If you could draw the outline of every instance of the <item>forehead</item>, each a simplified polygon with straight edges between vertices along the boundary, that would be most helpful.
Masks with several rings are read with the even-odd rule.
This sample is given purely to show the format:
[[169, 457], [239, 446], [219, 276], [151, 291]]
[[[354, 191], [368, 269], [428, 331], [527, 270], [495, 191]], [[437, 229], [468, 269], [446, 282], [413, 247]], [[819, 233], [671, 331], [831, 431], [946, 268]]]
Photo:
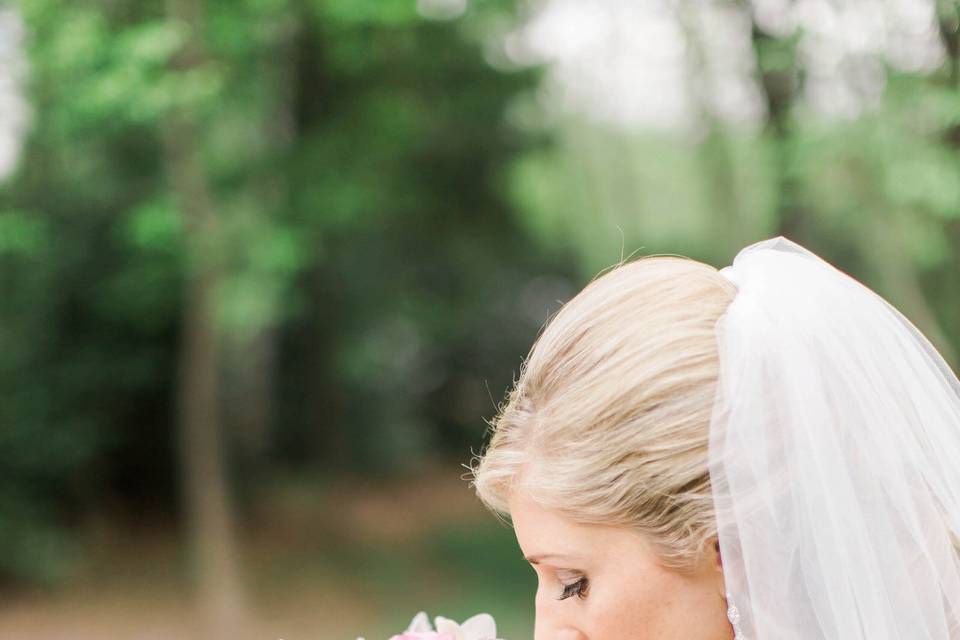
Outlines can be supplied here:
[[516, 536], [524, 555], [561, 554], [599, 558], [607, 556], [616, 557], [628, 554], [654, 558], [654, 552], [647, 539], [637, 531], [619, 525], [588, 524], [577, 522], [554, 510], [542, 506], [521, 491], [515, 491], [508, 498], [510, 514]]
[[543, 507], [521, 492], [514, 492], [509, 498], [510, 514], [516, 536], [524, 555], [556, 554], [581, 555], [590, 553], [599, 546], [609, 544], [610, 540], [611, 528], [585, 524], [575, 522], [552, 510]]

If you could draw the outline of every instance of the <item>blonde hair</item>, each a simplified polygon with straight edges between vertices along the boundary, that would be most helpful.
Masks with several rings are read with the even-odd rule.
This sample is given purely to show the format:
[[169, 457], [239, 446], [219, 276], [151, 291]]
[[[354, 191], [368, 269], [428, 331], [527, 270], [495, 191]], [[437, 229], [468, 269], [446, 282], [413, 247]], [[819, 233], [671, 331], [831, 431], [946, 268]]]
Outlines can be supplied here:
[[648, 256], [619, 265], [591, 282], [553, 317], [535, 342], [506, 401], [499, 406], [488, 445], [471, 466], [472, 484], [483, 503], [497, 515], [509, 516], [509, 493], [519, 487], [540, 505], [556, 510], [576, 522], [627, 526], [647, 536], [663, 565], [682, 571], [693, 569], [716, 529], [707, 464], [708, 434], [719, 366], [714, 326], [736, 294], [735, 286], [710, 265], [677, 256]]

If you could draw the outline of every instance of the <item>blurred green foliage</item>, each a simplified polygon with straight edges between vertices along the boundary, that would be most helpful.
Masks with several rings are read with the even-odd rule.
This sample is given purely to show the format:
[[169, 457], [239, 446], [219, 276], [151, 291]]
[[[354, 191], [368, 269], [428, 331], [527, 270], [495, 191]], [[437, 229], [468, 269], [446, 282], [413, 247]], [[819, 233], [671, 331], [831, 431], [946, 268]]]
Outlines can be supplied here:
[[[487, 65], [466, 23], [510, 8], [492, 3], [456, 24], [423, 20], [411, 2], [303, 2], [264, 0], [205, 4], [206, 63], [183, 71], [172, 62], [185, 35], [159, 2], [117, 3], [22, 0], [30, 68], [28, 88], [34, 123], [17, 173], [0, 187], [0, 266], [3, 276], [0, 376], [0, 576], [15, 580], [56, 579], [75, 526], [105, 508], [134, 516], [176, 511], [173, 397], [185, 261], [183, 226], [164, 167], [164, 128], [171, 109], [188, 105], [201, 118], [203, 166], [215, 196], [220, 225], [218, 241], [227, 266], [217, 316], [227, 351], [223, 380], [226, 421], [241, 490], [274, 468], [310, 467], [378, 474], [411, 467], [438, 451], [452, 451], [463, 462], [480, 443], [494, 395], [500, 395], [540, 321], [517, 315], [518, 290], [547, 264], [563, 274], [559, 256], [548, 257], [518, 226], [500, 185], [510, 160], [533, 143], [502, 120], [506, 103], [536, 80], [536, 72], [499, 73]], [[260, 425], [246, 425], [252, 402], [270, 404]], [[269, 388], [265, 400], [246, 393], [250, 376]], [[256, 348], [272, 354], [265, 360], [249, 356]]]

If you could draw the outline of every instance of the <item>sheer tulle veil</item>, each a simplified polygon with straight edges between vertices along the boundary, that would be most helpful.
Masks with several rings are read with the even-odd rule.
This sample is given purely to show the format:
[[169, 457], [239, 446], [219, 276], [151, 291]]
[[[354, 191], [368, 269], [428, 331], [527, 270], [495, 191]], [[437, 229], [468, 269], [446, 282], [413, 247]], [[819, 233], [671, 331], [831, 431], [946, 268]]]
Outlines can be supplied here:
[[710, 427], [710, 471], [727, 592], [740, 611], [740, 626], [745, 640], [959, 640], [960, 630], [960, 382], [939, 353], [906, 317], [870, 289], [793, 241], [780, 236], [744, 247], [721, 273], [737, 286], [738, 292], [716, 326], [720, 365], [716, 402]]

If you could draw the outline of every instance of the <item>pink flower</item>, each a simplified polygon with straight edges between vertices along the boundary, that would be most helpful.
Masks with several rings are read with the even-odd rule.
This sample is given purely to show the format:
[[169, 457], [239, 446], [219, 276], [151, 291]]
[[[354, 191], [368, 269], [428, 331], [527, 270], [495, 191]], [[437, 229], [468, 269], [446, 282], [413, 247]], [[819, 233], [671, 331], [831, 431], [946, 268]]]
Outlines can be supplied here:
[[419, 612], [413, 619], [406, 631], [398, 635], [394, 635], [390, 640], [498, 640], [495, 621], [489, 614], [483, 613], [475, 615], [460, 624], [450, 619], [438, 615], [435, 619], [435, 631], [431, 626], [426, 612]]

